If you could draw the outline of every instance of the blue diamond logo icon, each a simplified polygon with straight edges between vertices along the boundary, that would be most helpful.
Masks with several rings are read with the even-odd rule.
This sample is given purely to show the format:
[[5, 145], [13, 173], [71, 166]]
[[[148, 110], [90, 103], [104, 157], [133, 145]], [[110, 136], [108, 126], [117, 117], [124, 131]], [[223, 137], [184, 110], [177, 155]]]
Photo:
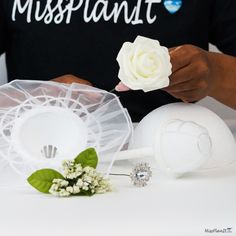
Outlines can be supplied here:
[[179, 11], [182, 5], [182, 0], [164, 0], [164, 5], [167, 10], [169, 13], [173, 14]]

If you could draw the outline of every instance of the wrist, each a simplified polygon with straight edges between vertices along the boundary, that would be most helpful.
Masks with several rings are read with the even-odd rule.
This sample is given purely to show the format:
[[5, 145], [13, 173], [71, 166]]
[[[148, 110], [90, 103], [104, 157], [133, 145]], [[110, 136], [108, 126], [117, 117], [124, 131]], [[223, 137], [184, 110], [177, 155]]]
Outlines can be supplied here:
[[211, 83], [210, 83], [208, 96], [210, 96], [214, 98], [216, 98], [221, 91], [222, 89], [222, 82], [220, 78], [222, 78], [223, 73], [222, 72], [224, 69], [220, 62], [219, 57], [223, 54], [218, 53], [208, 52], [208, 59], [210, 66], [210, 79]]
[[236, 58], [228, 55], [217, 53], [210, 52], [208, 55], [210, 64], [210, 75], [210, 79], [211, 83], [208, 95], [219, 101], [224, 104], [233, 108], [236, 109]]

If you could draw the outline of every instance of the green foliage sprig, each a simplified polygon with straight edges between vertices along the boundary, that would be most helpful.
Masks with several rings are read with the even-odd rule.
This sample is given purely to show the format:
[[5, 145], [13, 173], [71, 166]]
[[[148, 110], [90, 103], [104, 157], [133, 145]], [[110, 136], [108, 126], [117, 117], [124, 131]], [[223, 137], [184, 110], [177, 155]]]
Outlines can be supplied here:
[[103, 193], [111, 191], [111, 186], [108, 180], [104, 178], [101, 174], [96, 171], [96, 169], [98, 162], [98, 157], [95, 148], [88, 148], [77, 156], [74, 160], [70, 160], [64, 161], [62, 165], [64, 171], [64, 175], [55, 170], [51, 169], [42, 169], [35, 172], [27, 179], [28, 183], [40, 192], [48, 194], [52, 194], [56, 196], [62, 197], [66, 197], [72, 195], [84, 195], [89, 196], [93, 195], [97, 193]]

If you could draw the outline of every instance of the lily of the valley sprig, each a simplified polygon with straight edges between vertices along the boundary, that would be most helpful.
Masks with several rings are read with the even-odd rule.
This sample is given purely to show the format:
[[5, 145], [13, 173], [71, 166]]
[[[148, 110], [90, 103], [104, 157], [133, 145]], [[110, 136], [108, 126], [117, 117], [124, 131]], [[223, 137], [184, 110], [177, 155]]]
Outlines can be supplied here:
[[103, 177], [103, 175], [97, 172], [96, 169], [98, 163], [98, 159], [96, 151], [92, 148], [88, 148], [77, 156], [74, 160], [70, 160], [64, 161], [62, 165], [64, 173], [62, 174], [55, 170], [51, 169], [42, 169], [35, 172], [27, 179], [30, 185], [31, 185], [40, 192], [54, 195], [60, 197], [67, 197], [73, 195], [82, 195], [91, 196], [97, 193], [103, 193], [111, 191], [111, 186], [109, 181]]

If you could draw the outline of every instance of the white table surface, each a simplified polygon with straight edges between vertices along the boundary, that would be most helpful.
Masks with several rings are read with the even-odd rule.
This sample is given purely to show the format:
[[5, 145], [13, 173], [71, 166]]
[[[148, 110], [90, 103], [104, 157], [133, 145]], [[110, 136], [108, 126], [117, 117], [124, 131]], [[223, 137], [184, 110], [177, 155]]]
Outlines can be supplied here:
[[[88, 236], [93, 235], [101, 235], [105, 236], [109, 235], [125, 235], [170, 236], [232, 235], [236, 236], [236, 164], [230, 168], [215, 171], [191, 174], [183, 178], [178, 179], [168, 178], [159, 173], [155, 173], [150, 184], [144, 188], [137, 188], [131, 185], [128, 177], [112, 177], [112, 182], [115, 187], [114, 191], [110, 193], [88, 197], [56, 198], [49, 195], [40, 194], [30, 187], [8, 188], [0, 188], [0, 236], [35, 235], [84, 235]], [[204, 229], [223, 229], [225, 228], [232, 228], [232, 233], [206, 233]], [[112, 171], [115, 172], [122, 167], [124, 173], [129, 172], [131, 165], [126, 162], [122, 162]]]

